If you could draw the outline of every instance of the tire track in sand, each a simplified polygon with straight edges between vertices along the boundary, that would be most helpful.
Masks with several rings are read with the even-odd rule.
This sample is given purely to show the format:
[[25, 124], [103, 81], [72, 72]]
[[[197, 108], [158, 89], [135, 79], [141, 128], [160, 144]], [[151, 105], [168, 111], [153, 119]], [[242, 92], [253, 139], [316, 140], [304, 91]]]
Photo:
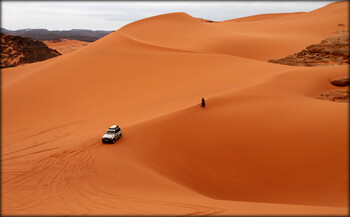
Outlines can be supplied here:
[[[57, 201], [57, 198], [69, 198], [73, 197], [71, 189], [73, 189], [89, 175], [94, 161], [95, 156], [93, 150], [101, 144], [91, 139], [77, 147], [69, 149], [53, 154], [38, 161], [31, 169], [3, 182], [3, 189], [4, 195], [11, 195], [11, 197], [7, 196], [4, 198], [6, 201], [3, 206], [3, 214], [15, 214], [20, 211], [27, 210], [40, 210], [40, 207], [46, 207], [51, 203], [49, 202]], [[29, 185], [27, 193], [23, 196], [22, 186], [27, 186]], [[21, 192], [21, 196], [16, 197], [16, 192]], [[64, 203], [69, 203], [69, 201], [65, 201]], [[34, 197], [38, 200], [33, 200]]]
[[[61, 203], [60, 207], [65, 207], [64, 214], [68, 214], [77, 208], [74, 203], [88, 212], [99, 210], [103, 211], [104, 208], [114, 209], [118, 213], [127, 210], [134, 212], [138, 204], [146, 204], [158, 207], [169, 207], [184, 210], [184, 216], [191, 215], [215, 215], [223, 212], [224, 210], [220, 208], [184, 203], [147, 199], [133, 197], [114, 194], [101, 189], [95, 184], [91, 185], [88, 181], [89, 188], [84, 188], [78, 184], [88, 180], [93, 175], [92, 170], [96, 155], [95, 149], [102, 145], [97, 139], [91, 139], [76, 147], [53, 154], [38, 161], [30, 170], [10, 179], [3, 183], [6, 187], [3, 192], [8, 195], [12, 191], [21, 191], [25, 185], [31, 184], [27, 189], [27, 193], [19, 197], [7, 197], [3, 209], [3, 214], [15, 214], [28, 211], [33, 212], [38, 212], [34, 214], [51, 214], [46, 212], [48, 208], [57, 203]], [[133, 206], [121, 205], [123, 201], [132, 202]], [[141, 210], [141, 214], [153, 212], [147, 209]]]
[[[138, 204], [142, 203], [154, 205], [156, 207], [172, 207], [179, 208], [185, 210], [189, 210], [184, 212], [187, 213], [179, 216], [181, 216], [216, 215], [221, 213], [225, 211], [223, 208], [200, 205], [185, 203], [164, 201], [158, 200], [139, 198], [133, 197], [114, 194], [103, 190], [94, 184], [95, 185], [90, 185], [91, 188], [85, 189], [83, 190], [91, 195], [91, 196], [84, 197], [89, 199], [93, 204], [101, 204], [100, 207], [103, 208], [104, 206], [111, 207], [117, 209], [121, 206], [120, 203], [126, 201], [133, 202], [134, 206], [133, 207], [125, 206], [124, 204], [124, 209], [127, 208], [133, 211]], [[143, 213], [133, 213], [136, 214], [144, 214], [152, 211], [148, 210], [143, 210], [142, 209]], [[150, 213], [152, 214], [156, 214], [158, 215], [163, 213]], [[112, 200], [108, 202], [107, 198]], [[91, 189], [95, 189], [92, 192]]]

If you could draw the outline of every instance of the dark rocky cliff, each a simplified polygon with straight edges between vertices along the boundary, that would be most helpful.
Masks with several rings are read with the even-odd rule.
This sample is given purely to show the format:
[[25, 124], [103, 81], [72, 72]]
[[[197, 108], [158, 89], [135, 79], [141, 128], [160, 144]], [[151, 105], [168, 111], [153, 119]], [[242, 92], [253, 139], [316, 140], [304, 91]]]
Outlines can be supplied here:
[[11, 67], [26, 63], [31, 63], [48, 59], [61, 55], [58, 51], [48, 48], [43, 42], [39, 41], [35, 41], [28, 38], [24, 38], [20, 36], [15, 36], [3, 34], [1, 32], [1, 68]]
[[311, 66], [330, 65], [334, 65], [349, 64], [349, 33], [344, 31], [338, 34], [328, 36], [328, 37], [319, 44], [310, 45], [303, 50], [299, 52], [280, 59], [272, 59], [268, 62], [290, 65], [299, 66]]

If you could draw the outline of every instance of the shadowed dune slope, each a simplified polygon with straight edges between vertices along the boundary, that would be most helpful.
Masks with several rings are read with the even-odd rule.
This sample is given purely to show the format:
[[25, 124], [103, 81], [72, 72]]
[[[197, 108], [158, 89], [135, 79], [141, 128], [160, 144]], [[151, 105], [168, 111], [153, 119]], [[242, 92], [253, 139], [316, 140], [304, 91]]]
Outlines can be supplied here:
[[127, 145], [132, 147], [138, 156], [160, 173], [166, 171], [164, 175], [214, 198], [232, 200], [298, 204], [347, 206], [348, 178], [347, 154], [348, 150], [348, 121], [347, 117], [348, 109], [346, 104], [314, 99], [313, 97], [323, 90], [340, 89], [332, 87], [329, 81], [334, 77], [347, 75], [347, 67], [315, 69], [301, 69], [271, 76], [267, 79], [208, 100], [205, 110], [198, 105], [131, 128], [129, 134]]

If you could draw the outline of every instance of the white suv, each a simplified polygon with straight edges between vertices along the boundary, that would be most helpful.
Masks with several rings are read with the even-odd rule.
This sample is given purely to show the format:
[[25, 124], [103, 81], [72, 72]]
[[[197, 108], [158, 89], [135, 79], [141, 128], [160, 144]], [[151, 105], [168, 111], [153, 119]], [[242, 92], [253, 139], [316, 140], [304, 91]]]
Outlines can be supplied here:
[[113, 143], [118, 139], [122, 137], [122, 133], [120, 127], [117, 125], [112, 125], [104, 135], [103, 134], [102, 141], [104, 143]]

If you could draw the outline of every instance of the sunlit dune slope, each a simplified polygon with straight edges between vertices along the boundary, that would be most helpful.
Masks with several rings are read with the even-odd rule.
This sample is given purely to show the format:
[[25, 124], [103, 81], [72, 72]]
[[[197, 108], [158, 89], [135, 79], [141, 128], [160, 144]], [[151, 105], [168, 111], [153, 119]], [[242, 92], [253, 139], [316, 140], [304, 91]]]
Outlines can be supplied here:
[[[347, 66], [306, 68], [268, 63], [267, 59], [283, 57], [320, 41], [333, 32], [348, 28], [337, 24], [348, 24], [347, 2], [333, 3], [312, 12], [260, 17], [245, 21], [206, 22], [183, 13], [166, 14], [134, 22], [78, 50], [47, 61], [2, 70], [2, 212], [7, 215], [104, 215], [169, 215], [302, 214], [327, 215], [344, 214], [348, 212], [347, 136], [348, 104], [316, 99], [320, 92], [347, 88], [331, 86], [330, 80], [347, 77]], [[101, 144], [101, 136], [112, 123], [122, 127], [123, 137], [113, 145]], [[200, 108], [201, 97], [207, 99], [207, 108]]]
[[240, 22], [255, 21], [271, 19], [278, 19], [284, 16], [300, 15], [301, 14], [306, 13], [304, 12], [296, 12], [294, 13], [278, 13], [266, 14], [254, 15], [246, 17], [238, 18], [226, 21], [225, 22], [235, 21], [236, 22]]
[[[10, 85], [6, 85], [8, 80], [4, 78], [3, 100], [8, 101], [3, 107], [4, 121], [4, 126], [11, 128], [20, 122], [24, 125], [32, 123], [33, 119], [37, 122], [59, 121], [68, 118], [90, 119], [91, 115], [102, 118], [110, 123], [110, 119], [117, 120], [123, 125], [139, 120], [179, 109], [197, 102], [203, 96], [208, 97], [212, 95], [232, 88], [236, 85], [242, 85], [263, 76], [278, 72], [290, 68], [285, 66], [224, 55], [220, 55], [207, 53], [183, 52], [174, 49], [162, 48], [137, 42], [116, 32], [99, 41], [77, 51], [60, 57], [56, 60], [31, 71], [26, 72], [25, 79], [18, 79]], [[24, 107], [20, 114], [16, 114], [16, 107]], [[16, 97], [15, 102], [9, 99]]]
[[268, 60], [269, 58], [282, 57], [298, 51], [308, 45], [319, 42], [324, 39], [326, 35], [345, 28], [337, 24], [348, 24], [348, 17], [347, 2], [341, 2], [328, 5], [320, 9], [306, 13], [293, 13], [277, 16], [277, 19], [270, 19], [270, 15], [261, 15], [259, 19], [253, 20], [256, 22], [238, 22], [238, 20], [232, 20], [221, 22], [205, 22], [199, 19], [194, 18], [187, 14], [183, 13], [167, 14], [141, 20], [125, 26], [119, 30], [138, 41], [158, 46], [187, 50], [226, 54], [260, 60]]
[[[68, 54], [60, 57], [53, 61], [43, 63], [38, 68], [20, 73], [20, 77], [29, 74], [26, 78], [8, 87], [6, 74], [10, 74], [11, 70], [4, 70], [3, 84], [4, 88], [4, 101], [15, 96], [19, 100], [4, 105], [5, 124], [10, 123], [15, 125], [18, 120], [24, 121], [33, 117], [33, 111], [43, 118], [37, 118], [44, 121], [75, 117], [82, 115], [89, 116], [93, 109], [101, 109], [97, 116], [105, 112], [117, 114], [124, 109], [136, 109], [139, 113], [142, 106], [141, 117], [148, 112], [155, 114], [162, 114], [167, 113], [148, 108], [147, 104], [154, 106], [157, 101], [174, 110], [184, 105], [189, 105], [202, 96], [209, 96], [247, 82], [257, 79], [261, 76], [289, 69], [273, 64], [267, 64], [239, 58], [241, 56], [253, 59], [267, 59], [281, 55], [284, 49], [287, 53], [294, 49], [300, 50], [290, 39], [301, 40], [300, 46], [304, 47], [310, 40], [315, 41], [326, 33], [316, 35], [310, 33], [314, 28], [305, 28], [305, 36], [286, 24], [291, 34], [283, 31], [278, 32], [288, 37], [282, 44], [278, 43], [271, 28], [276, 24], [267, 23], [265, 28], [260, 23], [253, 28], [246, 26], [242, 29], [228, 25], [241, 25], [231, 21], [226, 23], [206, 23], [183, 13], [176, 13], [145, 19], [131, 24], [86, 47], [81, 48], [78, 52]], [[335, 3], [327, 6], [323, 9], [336, 10], [335, 15], [322, 18], [323, 31], [328, 33], [340, 27], [335, 24], [339, 22], [344, 23], [345, 14], [343, 3]], [[315, 17], [322, 17], [323, 13], [316, 11], [300, 15], [310, 19], [312, 14], [316, 14], [312, 25], [316, 25], [319, 21]], [[27, 108], [19, 115], [11, 115], [13, 108], [21, 105]], [[271, 33], [267, 37], [257, 29], [268, 29], [269, 25]], [[302, 29], [298, 19], [288, 21]], [[123, 123], [131, 118], [124, 116], [116, 118]], [[216, 55], [226, 51], [238, 53], [230, 55]], [[17, 120], [6, 121], [7, 118], [17, 118]], [[236, 36], [240, 40], [231, 42]], [[294, 31], [298, 32], [298, 37]], [[331, 17], [329, 21], [325, 20]]]
[[60, 40], [52, 40], [44, 41], [45, 44], [52, 49], [55, 49], [62, 54], [65, 54], [76, 50], [80, 48], [89, 44], [90, 42], [81, 41], [77, 40], [62, 39]]

